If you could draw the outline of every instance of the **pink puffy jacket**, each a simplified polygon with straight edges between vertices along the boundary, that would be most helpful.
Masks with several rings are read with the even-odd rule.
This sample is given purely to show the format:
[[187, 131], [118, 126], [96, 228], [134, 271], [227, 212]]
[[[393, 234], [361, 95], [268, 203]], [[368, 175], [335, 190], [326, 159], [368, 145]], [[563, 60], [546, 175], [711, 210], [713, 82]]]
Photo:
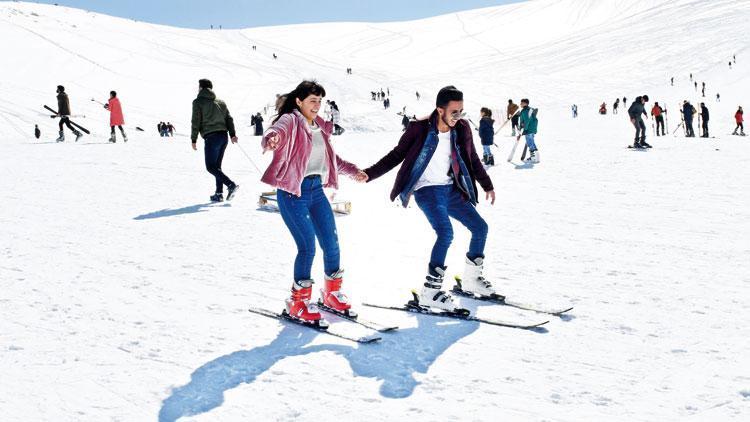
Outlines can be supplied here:
[[110, 112], [110, 126], [119, 126], [124, 125], [124, 119], [122, 110], [120, 102], [118, 98], [114, 97], [109, 99], [108, 104], [108, 109]]
[[[261, 145], [265, 149], [267, 145], [267, 141], [273, 134], [277, 134], [279, 140], [273, 159], [261, 179], [262, 182], [291, 193], [297, 196], [301, 196], [301, 185], [312, 148], [312, 132], [300, 111], [296, 111], [282, 115], [276, 123], [269, 127], [262, 138]], [[356, 175], [360, 171], [357, 166], [340, 158], [334, 151], [330, 141], [333, 125], [318, 116], [315, 120], [316, 124], [321, 128], [326, 147], [327, 168], [329, 173], [327, 183], [323, 186], [338, 189], [338, 173], [352, 176]]]

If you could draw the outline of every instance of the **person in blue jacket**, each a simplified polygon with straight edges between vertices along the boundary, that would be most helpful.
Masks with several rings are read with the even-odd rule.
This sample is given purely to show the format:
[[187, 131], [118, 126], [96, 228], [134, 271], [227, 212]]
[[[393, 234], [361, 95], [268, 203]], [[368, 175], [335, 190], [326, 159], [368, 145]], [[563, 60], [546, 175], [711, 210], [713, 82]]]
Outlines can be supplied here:
[[491, 151], [491, 147], [494, 143], [494, 128], [493, 130], [494, 121], [492, 118], [492, 113], [490, 109], [486, 107], [482, 107], [480, 111], [481, 117], [478, 131], [483, 149], [484, 152], [483, 157], [483, 161], [485, 165], [494, 166], [494, 157]]

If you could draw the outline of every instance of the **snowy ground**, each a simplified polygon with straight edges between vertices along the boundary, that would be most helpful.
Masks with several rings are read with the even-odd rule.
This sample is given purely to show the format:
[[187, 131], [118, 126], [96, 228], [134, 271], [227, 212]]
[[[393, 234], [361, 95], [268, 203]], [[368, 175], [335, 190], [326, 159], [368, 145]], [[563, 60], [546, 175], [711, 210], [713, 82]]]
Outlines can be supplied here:
[[[675, 44], [652, 81], [625, 89], [611, 67], [619, 55], [616, 47], [604, 50], [589, 75], [548, 74], [518, 75], [514, 97], [555, 85], [552, 98], [541, 98], [539, 145], [543, 162], [534, 166], [504, 163], [513, 138], [499, 136], [498, 165], [490, 170], [499, 199], [493, 207], [483, 201], [478, 208], [489, 224], [488, 275], [507, 295], [551, 305], [574, 304], [570, 317], [553, 319], [539, 333], [360, 308], [361, 315], [402, 327], [379, 344], [359, 346], [247, 313], [250, 304], [279, 310], [288, 291], [294, 245], [278, 214], [257, 209], [257, 195], [264, 190], [255, 167], [268, 164], [244, 118], [277, 92], [294, 85], [303, 74], [314, 75], [348, 106], [351, 130], [335, 141], [339, 154], [365, 168], [391, 148], [400, 135], [393, 112], [405, 105], [424, 115], [431, 107], [411, 101], [417, 63], [407, 62], [402, 80], [382, 64], [366, 67], [371, 76], [343, 81], [344, 60], [322, 59], [286, 71], [290, 63], [245, 63], [230, 54], [240, 36], [263, 33], [289, 47], [279, 28], [219, 32], [191, 31], [142, 24], [60, 8], [10, 3], [0, 3], [0, 33], [17, 41], [0, 46], [14, 64], [0, 80], [1, 105], [0, 177], [0, 413], [6, 421], [142, 421], [327, 420], [334, 414], [345, 420], [550, 420], [687, 421], [747, 420], [750, 415], [749, 308], [750, 280], [750, 147], [748, 138], [730, 137], [732, 111], [748, 94], [749, 69], [743, 64], [748, 34], [712, 26], [718, 19], [733, 23], [750, 16], [750, 1], [633, 2], [636, 18], [616, 8], [625, 2], [609, 1], [610, 10], [596, 7], [599, 2], [555, 2], [546, 0], [402, 24], [340, 24], [367, 37], [387, 27], [425, 42], [409, 25], [422, 25], [427, 31], [449, 19], [475, 19], [479, 30], [486, 16], [551, 16], [562, 8], [580, 18], [555, 26], [549, 38], [572, 43], [571, 57], [596, 41], [573, 41], [602, 25], [625, 28], [640, 15], [639, 35], [653, 22], [641, 16], [653, 7], [673, 17], [672, 33], [697, 22], [712, 30], [701, 43], [723, 38], [694, 73], [722, 92], [722, 103], [709, 102], [715, 139], [654, 138], [648, 130], [652, 151], [627, 150], [633, 132], [622, 115], [595, 115], [597, 102], [645, 92], [673, 109], [681, 98], [697, 99], [688, 84], [682, 45]], [[337, 219], [348, 291], [355, 301], [401, 302], [421, 281], [434, 235], [416, 207], [403, 210], [386, 200], [395, 172], [365, 186], [345, 181], [337, 197], [352, 200], [354, 213]], [[217, 91], [237, 117], [241, 147], [229, 147], [223, 167], [243, 187], [232, 203], [208, 204], [213, 182], [203, 168], [202, 152], [191, 151], [187, 137], [159, 138], [150, 129], [160, 120], [172, 120], [184, 134], [196, 78], [215, 75], [217, 59], [227, 60]], [[54, 105], [54, 85], [67, 84], [75, 112], [88, 115], [79, 121], [95, 132], [78, 143], [53, 144], [53, 122], [39, 111], [40, 103]], [[131, 142], [106, 144], [106, 115], [89, 98], [106, 94], [118, 78]], [[142, 63], [155, 30], [161, 31], [160, 43], [186, 53], [195, 42], [215, 43], [218, 50], [189, 60], [175, 53], [159, 68]], [[424, 79], [426, 99], [448, 81], [465, 88], [472, 117], [490, 95], [472, 78], [449, 79], [448, 68]], [[40, 51], [64, 76], [21, 67], [23, 46]], [[538, 319], [538, 314], [463, 302], [484, 317]], [[395, 90], [393, 110], [383, 113], [363, 97], [382, 84]], [[459, 272], [468, 235], [458, 227], [448, 263], [450, 272]], [[90, 47], [91, 39], [75, 31], [97, 32], [99, 24], [112, 29], [93, 40], [105, 44], [115, 31], [121, 38], [109, 50]], [[334, 38], [342, 29], [305, 25], [309, 31]], [[392, 50], [393, 38], [371, 38], [372, 49]], [[572, 121], [566, 109], [573, 100], [580, 104], [581, 118]], [[725, 63], [732, 50], [738, 52], [738, 66], [730, 74]], [[502, 108], [508, 90], [500, 90], [489, 105]], [[30, 137], [34, 122], [44, 129], [42, 142]], [[71, 39], [56, 47], [27, 31], [33, 30], [50, 40]], [[406, 51], [393, 51], [382, 61], [396, 63]], [[334, 327], [365, 335], [358, 327], [335, 322]], [[670, 71], [676, 73], [677, 88], [665, 84]], [[334, 45], [344, 51], [351, 36]], [[87, 49], [84, 60], [70, 52]], [[61, 23], [77, 28], [55, 32]], [[481, 54], [473, 62], [491, 62]], [[313, 274], [322, 272], [318, 258]], [[140, 124], [150, 132], [133, 131]]]

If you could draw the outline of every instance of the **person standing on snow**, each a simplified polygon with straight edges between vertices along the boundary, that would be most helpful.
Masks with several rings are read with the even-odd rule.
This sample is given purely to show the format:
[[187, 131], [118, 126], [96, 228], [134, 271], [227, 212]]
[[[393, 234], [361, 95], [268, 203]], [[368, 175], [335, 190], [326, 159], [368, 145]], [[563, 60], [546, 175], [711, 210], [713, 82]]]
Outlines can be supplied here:
[[694, 130], [692, 125], [694, 116], [696, 113], [695, 109], [686, 99], [683, 104], [682, 110], [685, 128], [686, 133], [686, 137], [695, 137]]
[[215, 194], [210, 197], [211, 202], [223, 202], [223, 185], [228, 186], [227, 200], [231, 200], [239, 187], [221, 169], [224, 153], [229, 141], [227, 131], [233, 143], [237, 143], [238, 139], [236, 135], [233, 119], [225, 103], [217, 98], [212, 89], [212, 81], [202, 78], [199, 82], [199, 91], [197, 97], [192, 104], [191, 134], [192, 148], [197, 151], [197, 139], [199, 132], [205, 141], [204, 152], [206, 170], [215, 177], [216, 187]]
[[702, 129], [702, 133], [701, 137], [708, 138], [709, 136], [708, 124], [709, 118], [709, 111], [705, 105], [705, 103], [701, 102], [700, 105], [701, 109]]
[[506, 116], [506, 120], [511, 120], [512, 136], [516, 136], [516, 131], [518, 128], [518, 114], [519, 106], [514, 103], [512, 99], [508, 99], [508, 103]]
[[743, 110], [741, 106], [739, 106], [737, 111], [735, 114], [735, 120], [737, 125], [733, 133], [733, 135], [738, 135], [737, 131], [740, 130], [739, 136], [740, 135], [745, 137], [743, 122], [744, 121], [743, 116]]
[[304, 81], [288, 94], [277, 116], [262, 138], [261, 145], [264, 151], [273, 151], [273, 159], [260, 180], [276, 188], [279, 211], [297, 246], [291, 295], [286, 301], [286, 313], [295, 319], [327, 328], [328, 324], [322, 317], [317, 306], [311, 303], [312, 285], [311, 270], [315, 253], [316, 237], [324, 255], [324, 273], [325, 285], [321, 292], [322, 299], [319, 304], [337, 313], [356, 316], [347, 297], [341, 291], [343, 271], [340, 267], [340, 254], [335, 219], [329, 202], [323, 190], [324, 186], [338, 189], [338, 174], [345, 174], [361, 182], [366, 181], [366, 176], [357, 166], [342, 159], [335, 152], [330, 141], [333, 124], [318, 116], [322, 99], [326, 93], [324, 87], [313, 81]]
[[372, 166], [365, 170], [368, 182], [377, 179], [401, 163], [390, 197], [392, 201], [399, 197], [403, 206], [407, 206], [412, 196], [437, 235], [430, 257], [425, 281], [419, 297], [420, 305], [453, 311], [457, 308], [451, 295], [442, 290], [446, 268], [445, 261], [453, 236], [453, 229], [449, 217], [456, 219], [471, 231], [471, 241], [465, 257], [465, 269], [461, 287], [466, 291], [485, 296], [495, 294], [494, 288], [482, 275], [485, 257], [484, 250], [489, 226], [477, 211], [478, 194], [476, 182], [480, 184], [486, 193], [486, 198], [494, 204], [495, 194], [491, 179], [487, 174], [474, 148], [471, 129], [463, 111], [463, 93], [453, 86], [446, 86], [439, 91], [436, 101], [436, 108], [427, 119], [414, 121], [401, 137], [397, 146]]
[[402, 119], [403, 131], [406, 131], [410, 122], [410, 121], [407, 115], [406, 116], [405, 112]]
[[255, 127], [254, 134], [256, 136], [262, 136], [263, 132], [263, 123], [264, 119], [258, 111], [254, 117], [254, 129]]
[[494, 143], [494, 128], [493, 130], [494, 121], [492, 118], [492, 113], [490, 109], [486, 107], [482, 107], [480, 111], [481, 118], [478, 130], [483, 150], [483, 164], [490, 166], [495, 166], [494, 157], [491, 150], [491, 147]]
[[635, 139], [633, 148], [652, 148], [645, 140], [646, 138], [646, 126], [641, 116], [642, 115], [647, 118], [648, 116], [645, 110], [645, 104], [649, 99], [647, 95], [636, 97], [636, 98], [628, 110], [628, 114], [631, 122], [634, 126], [636, 130]]
[[516, 139], [519, 140], [521, 136], [525, 136], [526, 146], [531, 154], [526, 161], [539, 163], [539, 153], [535, 141], [535, 136], [537, 133], [538, 122], [537, 115], [538, 109], [529, 107], [529, 99], [521, 99], [521, 105], [522, 109], [520, 113], [520, 120], [521, 132]]
[[620, 100], [621, 99], [617, 98], [614, 103], [613, 106], [613, 114], [617, 114], [617, 113], [619, 106]]
[[665, 132], [664, 117], [663, 115], [664, 111], [657, 101], [655, 102], [653, 107], [651, 110], [651, 114], [654, 118], [656, 126], [656, 136], [660, 136], [660, 127], [661, 129], [661, 136], [665, 136]]
[[38, 139], [40, 138], [41, 134], [41, 132], [37, 125], [35, 123], [35, 129], [34, 134], [35, 132], [35, 138]]
[[331, 101], [331, 121], [334, 126], [334, 130], [333, 135], [340, 135], [346, 130], [339, 125], [340, 121], [340, 112], [338, 107], [335, 101]]
[[120, 102], [115, 91], [110, 91], [110, 97], [107, 104], [103, 105], [110, 113], [110, 122], [111, 134], [109, 142], [114, 143], [116, 142], [115, 126], [118, 127], [123, 137], [124, 142], [127, 142], [127, 136], [122, 126], [124, 123], [124, 118]]
[[69, 119], [71, 112], [69, 99], [65, 91], [64, 85], [57, 85], [57, 102], [58, 104], [57, 113], [60, 118], [59, 125], [59, 136], [56, 140], [56, 142], [64, 142], [65, 138], [64, 136], [63, 125], [67, 126], [73, 133], [76, 136], [75, 143], [83, 136], [82, 133], [75, 129], [72, 125]]
[[573, 104], [571, 108], [572, 110], [572, 112], [573, 118], [577, 118], [578, 114], [577, 104]]

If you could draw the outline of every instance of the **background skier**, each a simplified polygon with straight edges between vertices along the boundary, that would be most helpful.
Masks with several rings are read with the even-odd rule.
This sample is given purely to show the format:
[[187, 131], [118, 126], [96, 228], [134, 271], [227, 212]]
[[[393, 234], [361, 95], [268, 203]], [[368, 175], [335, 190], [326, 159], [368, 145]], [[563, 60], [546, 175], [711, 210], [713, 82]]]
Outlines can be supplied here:
[[116, 139], [115, 126], [117, 126], [122, 134], [124, 142], [127, 142], [127, 136], [122, 126], [124, 123], [124, 118], [120, 102], [115, 91], [110, 91], [110, 97], [107, 104], [103, 105], [105, 109], [109, 110], [110, 114], [110, 122], [111, 134], [109, 142], [115, 143]]

